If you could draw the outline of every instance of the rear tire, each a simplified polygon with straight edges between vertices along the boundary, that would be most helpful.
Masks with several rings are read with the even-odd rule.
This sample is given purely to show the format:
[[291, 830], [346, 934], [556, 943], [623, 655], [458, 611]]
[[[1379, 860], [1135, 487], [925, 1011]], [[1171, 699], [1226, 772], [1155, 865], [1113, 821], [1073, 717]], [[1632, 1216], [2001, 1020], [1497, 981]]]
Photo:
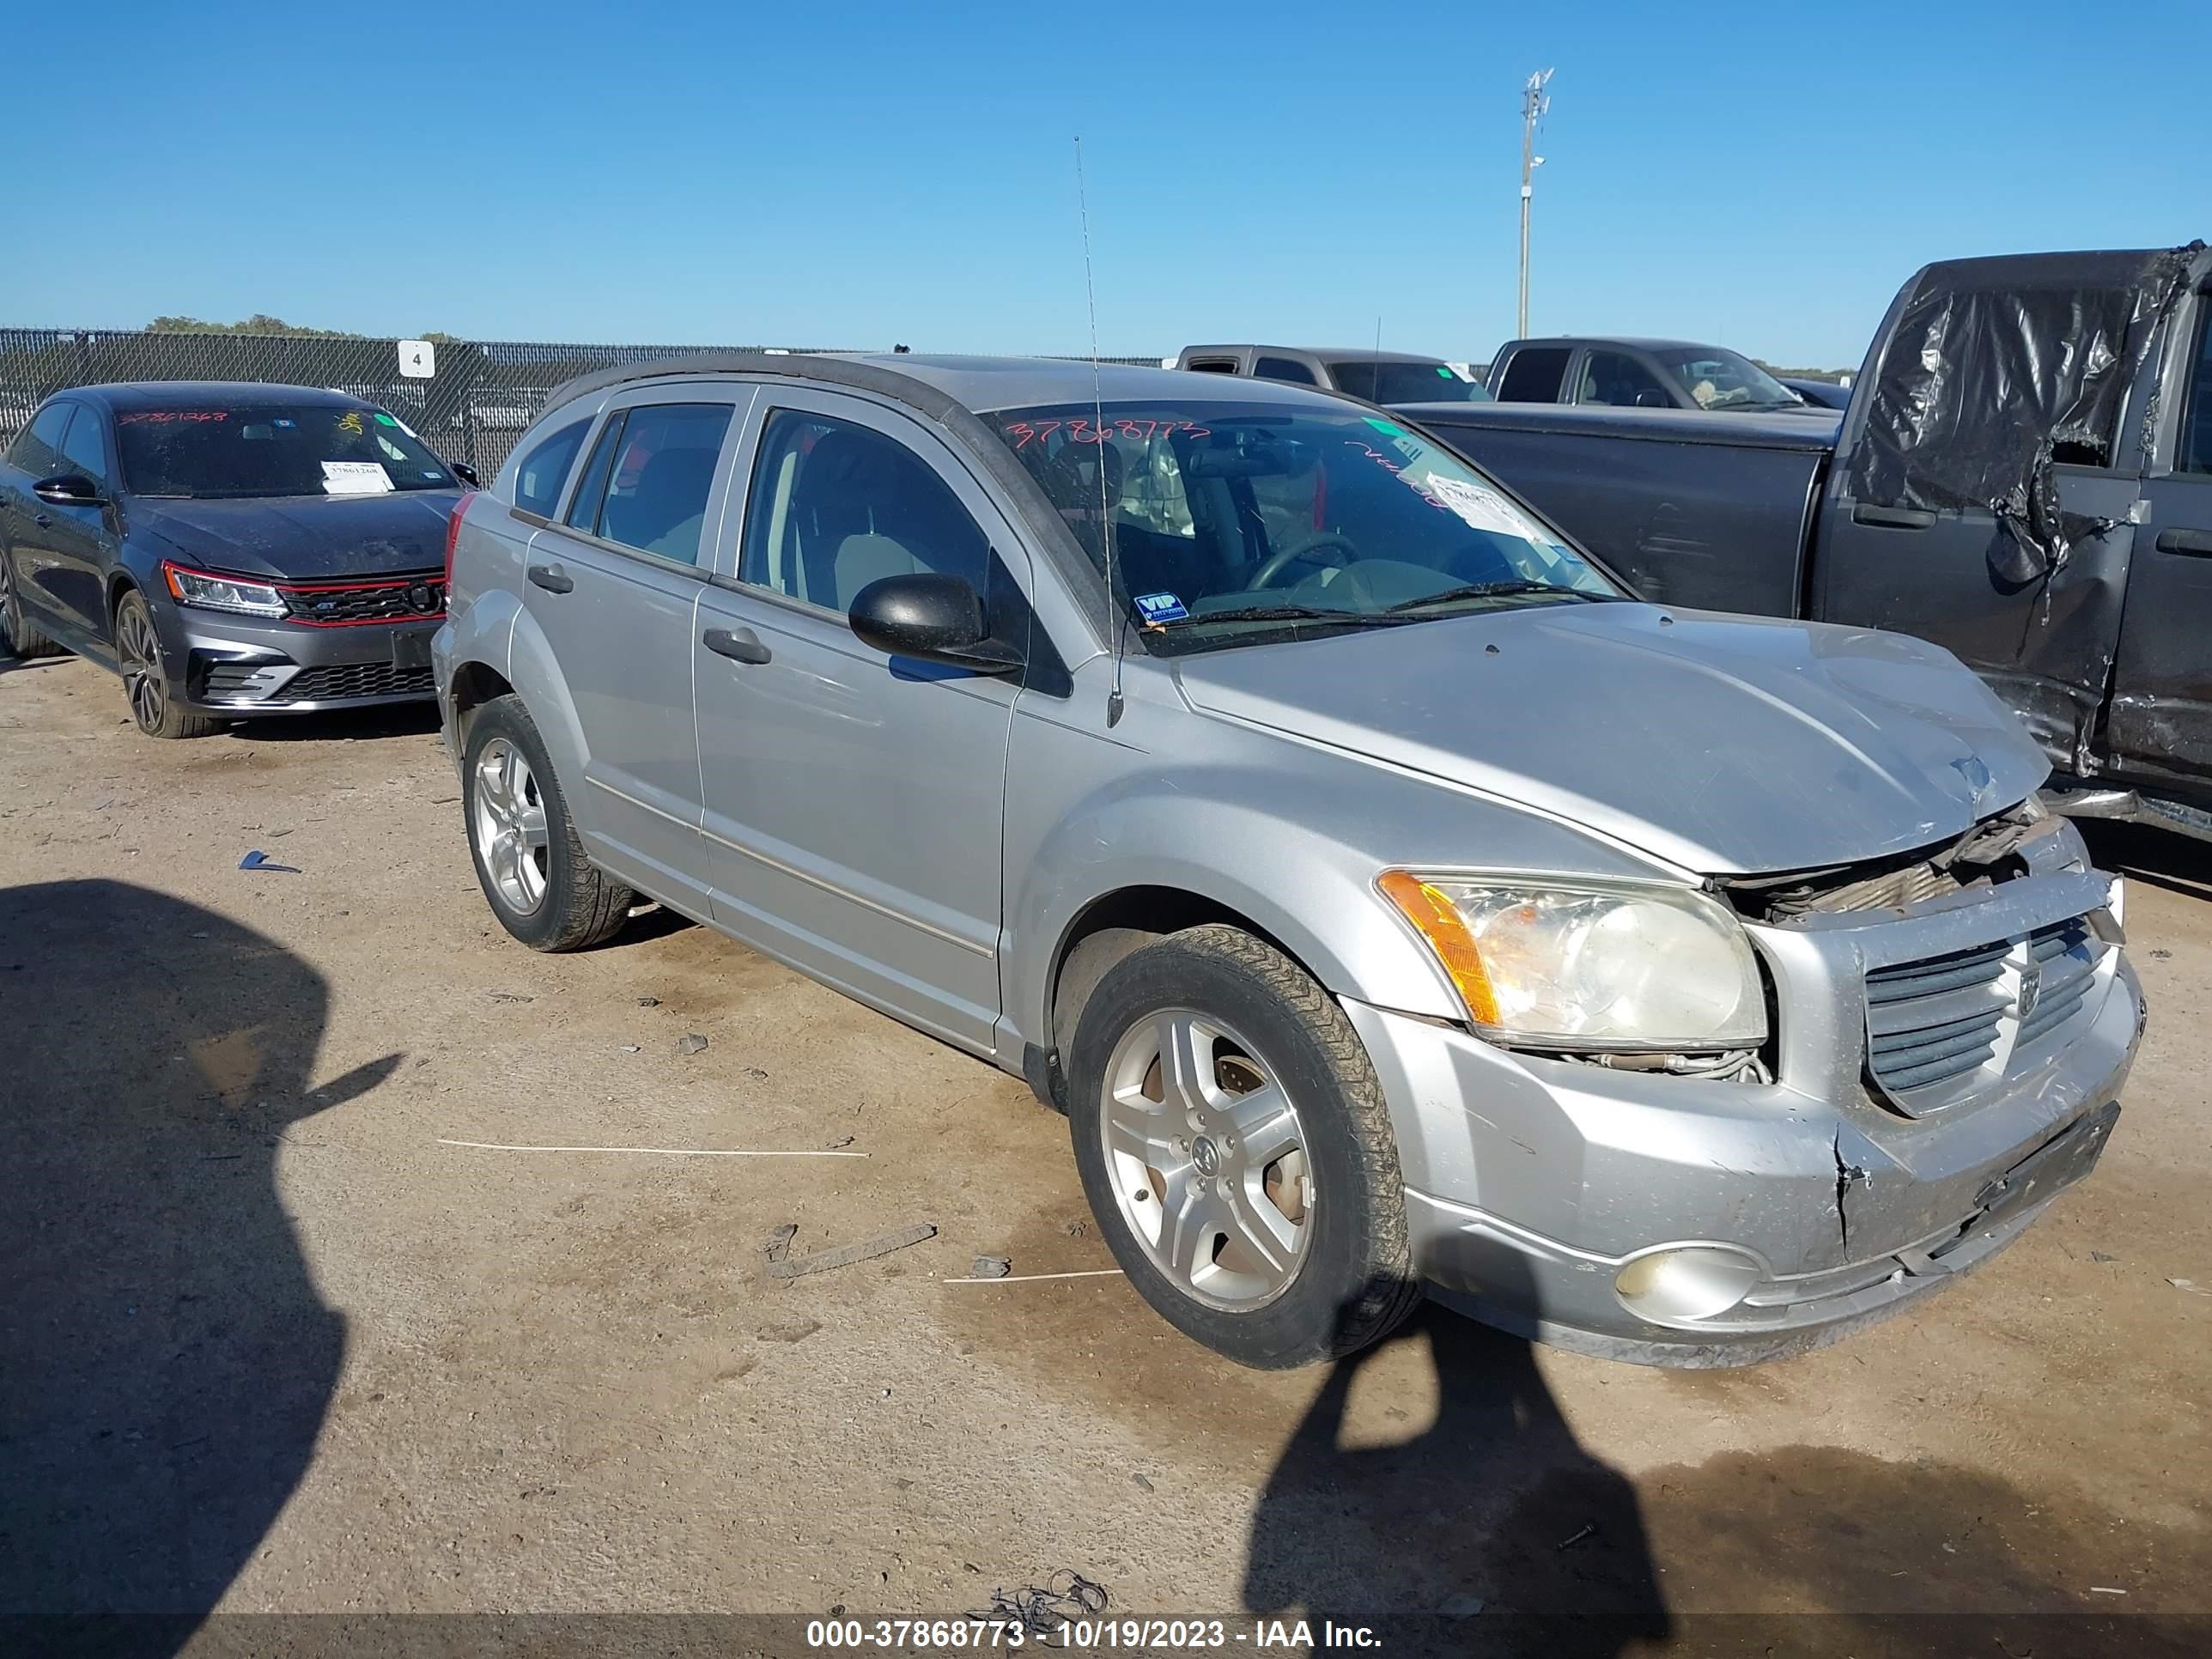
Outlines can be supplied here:
[[1352, 1354], [1387, 1335], [1419, 1304], [1423, 1286], [1413, 1270], [1400, 1165], [1386, 1103], [1365, 1050], [1335, 1000], [1280, 951], [1235, 927], [1213, 923], [1168, 936], [1129, 953], [1104, 974], [1083, 1007], [1069, 1066], [1069, 1114], [1078, 1171], [1109, 1247], [1135, 1287], [1170, 1324], [1230, 1359], [1259, 1369], [1285, 1369]]
[[0, 548], [0, 656], [26, 659], [61, 653], [63, 647], [32, 623], [25, 614], [15, 585], [12, 556]]
[[635, 895], [591, 862], [577, 836], [543, 739], [520, 697], [509, 693], [477, 708], [469, 723], [462, 768], [464, 812], [474, 866], [487, 901], [507, 933], [531, 948], [547, 952], [577, 951], [603, 942], [621, 929]]
[[128, 703], [134, 720], [143, 734], [163, 739], [197, 738], [218, 730], [217, 720], [179, 709], [167, 676], [149, 603], [142, 593], [131, 589], [125, 592], [115, 608], [114, 636]]

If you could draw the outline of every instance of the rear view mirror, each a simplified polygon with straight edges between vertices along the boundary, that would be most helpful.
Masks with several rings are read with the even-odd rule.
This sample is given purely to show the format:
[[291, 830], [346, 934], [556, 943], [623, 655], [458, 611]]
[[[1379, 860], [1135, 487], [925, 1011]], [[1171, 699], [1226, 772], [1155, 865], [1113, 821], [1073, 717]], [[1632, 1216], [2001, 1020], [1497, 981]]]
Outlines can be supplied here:
[[1021, 653], [989, 636], [983, 604], [973, 586], [959, 576], [918, 574], [882, 578], [862, 587], [850, 605], [848, 622], [860, 641], [887, 654], [951, 665], [988, 674], [1009, 673], [1022, 667]]
[[33, 486], [33, 493], [41, 501], [53, 505], [74, 507], [101, 506], [104, 499], [100, 489], [93, 481], [81, 475], [62, 474], [40, 480]]

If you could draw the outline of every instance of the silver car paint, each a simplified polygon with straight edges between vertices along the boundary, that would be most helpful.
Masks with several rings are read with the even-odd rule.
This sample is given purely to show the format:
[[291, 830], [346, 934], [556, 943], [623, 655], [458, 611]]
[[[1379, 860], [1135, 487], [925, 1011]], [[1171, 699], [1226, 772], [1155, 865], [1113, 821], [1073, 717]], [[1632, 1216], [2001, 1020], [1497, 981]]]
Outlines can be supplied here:
[[[897, 395], [898, 375], [981, 410], [1088, 397], [1089, 367], [897, 357], [854, 365], [794, 358], [728, 359], [716, 378], [767, 386], [723, 469], [742, 479], [760, 420], [781, 398], [933, 428], [937, 461], [983, 521], [1028, 554], [1015, 571], [1073, 673], [1072, 696], [1013, 695], [1004, 733], [998, 925], [918, 893], [915, 862], [847, 837], [830, 858], [720, 813], [708, 832], [805, 871], [799, 886], [844, 897], [794, 927], [791, 887], [747, 887], [702, 834], [670, 902], [867, 1001], [1018, 1073], [1026, 1045], [1051, 1048], [1053, 975], [1085, 911], [1130, 887], [1169, 887], [1228, 906], [1282, 945], [1341, 1000], [1369, 1047], [1390, 1103], [1423, 1268], [1444, 1288], [1479, 1297], [1486, 1250], [1511, 1249], [1536, 1274], [1544, 1307], [1521, 1310], [1546, 1335], [1668, 1364], [1756, 1358], [1823, 1334], [1941, 1279], [1896, 1255], [1970, 1212], [1972, 1191], [2120, 1086], [2141, 1029], [2140, 996], [2116, 952], [2100, 989], [2042, 1057], [1964, 1109], [1908, 1121], [1875, 1104], [1860, 1079], [1863, 969], [2117, 902], [2117, 887], [2054, 832], [2050, 870], [1929, 916], [1815, 933], [1750, 930], [1779, 994], [1781, 1074], [1770, 1088], [1616, 1072], [1507, 1051], [1476, 1039], [1436, 962], [1372, 888], [1389, 866], [1560, 872], [1694, 884], [1730, 872], [1794, 870], [1929, 843], [2026, 796], [2045, 776], [2041, 757], [1976, 679], [1937, 647], [1862, 631], [1614, 606], [1532, 609], [1314, 641], [1156, 660], [1133, 648], [1119, 669], [1126, 713], [1109, 721], [1103, 594], [1063, 527], [1024, 492], [972, 416]], [[585, 776], [593, 751], [562, 657], [520, 600], [532, 536], [493, 501], [470, 512], [435, 665], [452, 732], [453, 671], [480, 663], [531, 704], [593, 855], [651, 892], [666, 878], [626, 852]], [[1741, 1328], [1667, 1330], [1626, 1312], [1604, 1264], [1661, 1244], [1705, 1237], [1751, 1251], [1776, 1282], [1774, 1309]], [[823, 689], [874, 717], [948, 693], [948, 684], [894, 680], [884, 659], [847, 638]], [[732, 583], [742, 501], [726, 498], [701, 610], [789, 629], [815, 616]], [[1300, 401], [1296, 388], [1109, 368], [1103, 395]], [[989, 831], [990, 768], [969, 773], [981, 816], [948, 825], [902, 812], [877, 824], [884, 839], [972, 854]], [[923, 983], [944, 957], [916, 938], [997, 962], [995, 1017], [972, 984]], [[714, 766], [763, 763], [717, 733], [697, 745]], [[590, 389], [541, 418], [540, 431], [619, 395]], [[915, 746], [910, 775], [963, 762], [940, 746]], [[718, 690], [697, 697], [698, 719], [730, 719]]]

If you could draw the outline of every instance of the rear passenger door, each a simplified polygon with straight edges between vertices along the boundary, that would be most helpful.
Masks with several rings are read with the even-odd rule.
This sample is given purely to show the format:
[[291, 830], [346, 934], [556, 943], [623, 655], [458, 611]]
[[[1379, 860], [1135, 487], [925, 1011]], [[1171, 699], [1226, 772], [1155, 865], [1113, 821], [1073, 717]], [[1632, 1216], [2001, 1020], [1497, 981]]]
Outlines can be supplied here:
[[566, 780], [579, 831], [597, 861], [695, 915], [708, 915], [697, 830], [702, 803], [692, 703], [690, 643], [696, 605], [719, 527], [723, 471], [752, 390], [749, 387], [645, 387], [611, 399], [592, 435], [584, 465], [558, 520], [533, 535], [526, 556], [525, 604], [559, 665], [582, 733], [582, 777]]
[[1000, 1006], [1000, 842], [1009, 721], [1018, 688], [1012, 679], [890, 657], [858, 640], [846, 620], [854, 595], [877, 578], [921, 572], [962, 575], [998, 605], [1027, 590], [1028, 562], [993, 502], [950, 447], [907, 416], [864, 399], [826, 392], [778, 388], [764, 394], [747, 452], [743, 518], [733, 510], [716, 583], [702, 599], [694, 642], [699, 741], [714, 913], [734, 933], [842, 989], [975, 1051], [990, 1053]]
[[1564, 346], [1523, 346], [1512, 352], [1492, 392], [1497, 402], [1559, 403], [1573, 349]]
[[2212, 293], [2200, 289], [2178, 318], [2172, 352], [2182, 364], [2173, 381], [2179, 396], [2167, 398], [2153, 463], [2143, 478], [2144, 521], [2136, 526], [2107, 732], [2114, 757], [2124, 770], [2203, 783], [2212, 779]]

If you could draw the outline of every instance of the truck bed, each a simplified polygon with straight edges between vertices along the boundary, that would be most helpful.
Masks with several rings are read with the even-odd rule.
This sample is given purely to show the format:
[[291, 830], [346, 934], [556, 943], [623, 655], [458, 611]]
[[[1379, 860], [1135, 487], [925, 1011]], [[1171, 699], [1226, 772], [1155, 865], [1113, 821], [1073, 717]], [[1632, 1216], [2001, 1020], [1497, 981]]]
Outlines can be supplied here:
[[1803, 615], [1812, 517], [1841, 426], [1841, 413], [1792, 412], [1769, 415], [1525, 404], [1403, 405], [1397, 410], [1484, 466], [1613, 568], [1648, 599], [1688, 607], [1789, 617]]

